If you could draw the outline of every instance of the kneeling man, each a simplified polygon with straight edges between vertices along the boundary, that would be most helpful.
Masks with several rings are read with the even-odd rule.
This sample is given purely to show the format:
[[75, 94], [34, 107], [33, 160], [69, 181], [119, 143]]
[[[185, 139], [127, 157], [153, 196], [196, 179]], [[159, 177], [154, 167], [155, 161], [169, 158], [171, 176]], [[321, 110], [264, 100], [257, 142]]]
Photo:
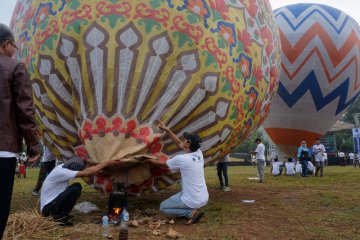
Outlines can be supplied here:
[[182, 141], [168, 128], [164, 124], [160, 122], [160, 128], [166, 131], [175, 144], [186, 152], [185, 154], [178, 155], [164, 162], [154, 159], [150, 159], [150, 162], [156, 165], [167, 166], [172, 171], [180, 171], [181, 175], [181, 181], [182, 191], [172, 196], [160, 204], [160, 211], [169, 215], [181, 217], [185, 217], [189, 219], [186, 224], [192, 224], [198, 222], [203, 217], [204, 213], [199, 211], [198, 209], [206, 205], [209, 197], [204, 175], [204, 161], [202, 152], [200, 149], [201, 138], [196, 134], [184, 133], [183, 136], [184, 140]]
[[40, 210], [43, 216], [47, 217], [49, 216], [53, 217], [55, 221], [58, 221], [67, 226], [72, 225], [72, 223], [68, 222], [70, 213], [81, 194], [82, 188], [80, 183], [74, 183], [69, 187], [69, 181], [75, 178], [78, 178], [90, 176], [98, 172], [108, 166], [115, 164], [117, 161], [107, 161], [85, 169], [86, 163], [80, 158], [74, 157], [64, 164], [60, 164], [52, 170], [43, 183], [42, 190], [40, 196]]

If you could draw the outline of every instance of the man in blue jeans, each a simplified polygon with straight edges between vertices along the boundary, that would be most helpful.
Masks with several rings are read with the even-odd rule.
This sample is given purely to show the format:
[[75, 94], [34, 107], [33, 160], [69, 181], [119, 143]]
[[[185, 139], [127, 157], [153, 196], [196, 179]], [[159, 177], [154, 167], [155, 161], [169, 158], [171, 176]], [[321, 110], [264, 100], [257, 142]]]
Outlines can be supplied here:
[[310, 157], [310, 152], [306, 145], [306, 142], [302, 140], [301, 145], [298, 149], [297, 158], [299, 159], [302, 166], [302, 172], [301, 176], [303, 177], [307, 177], [307, 176], [308, 161]]
[[180, 171], [181, 175], [182, 191], [172, 196], [160, 204], [160, 211], [168, 215], [188, 218], [187, 224], [193, 224], [199, 221], [203, 217], [204, 213], [199, 211], [198, 209], [206, 205], [209, 197], [204, 175], [204, 161], [202, 152], [200, 149], [201, 138], [196, 134], [184, 133], [183, 136], [184, 140], [182, 141], [168, 128], [160, 121], [160, 128], [166, 132], [177, 146], [188, 153], [178, 155], [164, 162], [157, 159], [151, 159], [149, 160], [152, 164], [160, 166], [167, 166], [172, 171]]
[[[217, 174], [219, 179], [220, 185], [220, 190], [222, 190], [226, 192], [230, 191], [229, 183], [228, 179], [228, 175], [227, 171], [230, 160], [229, 154], [227, 154], [217, 162]], [[221, 176], [224, 176], [224, 180], [223, 182], [223, 177]], [[225, 180], [225, 184], [224, 186], [224, 182]]]

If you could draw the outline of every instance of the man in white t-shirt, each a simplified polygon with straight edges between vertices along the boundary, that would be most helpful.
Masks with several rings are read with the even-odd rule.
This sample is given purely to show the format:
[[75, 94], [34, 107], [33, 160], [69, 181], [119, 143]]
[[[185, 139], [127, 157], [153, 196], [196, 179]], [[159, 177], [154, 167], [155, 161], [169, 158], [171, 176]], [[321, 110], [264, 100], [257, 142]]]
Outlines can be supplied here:
[[346, 158], [345, 160], [345, 153], [341, 151], [341, 152], [338, 153], [338, 156], [340, 160], [340, 165], [343, 167], [345, 167], [346, 163], [345, 165]]
[[348, 157], [351, 165], [355, 164], [354, 163], [354, 158], [355, 154], [351, 152], [351, 153], [348, 154]]
[[280, 176], [282, 172], [283, 168], [283, 162], [279, 162], [278, 158], [276, 156], [273, 160], [274, 162], [272, 164], [271, 170], [271, 174], [274, 176]]
[[78, 178], [90, 176], [111, 165], [115, 165], [116, 161], [107, 161], [85, 169], [86, 163], [81, 159], [77, 157], [74, 157], [64, 164], [61, 164], [55, 167], [46, 178], [42, 186], [42, 190], [40, 196], [40, 210], [43, 216], [47, 217], [49, 216], [53, 217], [55, 221], [60, 221], [62, 225], [69, 226], [73, 224], [69, 220], [69, 214], [73, 208], [77, 200], [81, 194], [82, 188], [80, 183], [74, 183], [69, 186], [69, 181], [75, 178]]
[[355, 166], [359, 166], [360, 169], [359, 156], [356, 152], [356, 154], [354, 154], [354, 162], [353, 160], [354, 164], [353, 162], [355, 168], [357, 167]]
[[199, 221], [203, 217], [204, 213], [199, 211], [198, 209], [206, 205], [209, 197], [204, 175], [204, 161], [202, 152], [200, 149], [201, 138], [196, 134], [184, 133], [183, 136], [184, 140], [182, 141], [167, 127], [160, 121], [160, 125], [159, 127], [165, 131], [177, 146], [188, 153], [178, 155], [166, 161], [162, 161], [157, 159], [151, 159], [149, 160], [152, 164], [160, 166], [167, 167], [172, 171], [180, 171], [182, 191], [172, 196], [160, 204], [160, 211], [165, 214], [180, 217], [185, 217], [189, 219], [185, 224], [193, 224]]
[[[294, 163], [292, 158], [288, 158], [288, 162], [285, 163], [286, 175], [291, 176], [296, 175], [296, 169], [295, 171], [296, 166], [295, 163]], [[301, 170], [301, 167], [300, 168]]]
[[257, 165], [259, 176], [259, 183], [263, 183], [264, 181], [265, 173], [264, 175], [265, 161], [265, 147], [260, 138], [255, 139], [255, 143], [257, 144], [257, 148], [250, 154], [256, 155], [255, 156], [257, 160]]
[[323, 171], [325, 163], [325, 161], [323, 155], [326, 150], [325, 149], [324, 145], [320, 143], [320, 138], [316, 138], [316, 140], [315, 144], [312, 149], [313, 154], [314, 154], [316, 166], [315, 176], [317, 177], [318, 175], [319, 169], [320, 171], [320, 177], [323, 177]]

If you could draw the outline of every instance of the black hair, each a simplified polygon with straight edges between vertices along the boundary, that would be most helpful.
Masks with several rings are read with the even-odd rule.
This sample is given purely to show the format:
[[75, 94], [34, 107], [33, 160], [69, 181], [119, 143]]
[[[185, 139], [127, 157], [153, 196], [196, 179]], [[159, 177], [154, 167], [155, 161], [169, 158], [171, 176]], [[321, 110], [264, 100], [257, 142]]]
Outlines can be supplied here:
[[293, 159], [290, 157], [288, 158], [288, 162], [292, 162]]
[[273, 159], [275, 160], [273, 161], [278, 162], [279, 161], [277, 157]]
[[7, 41], [10, 40], [10, 41], [14, 42], [14, 37], [10, 29], [4, 24], [0, 23], [0, 44], [2, 44]]
[[191, 143], [190, 141], [190, 146], [189, 147], [191, 151], [191, 152], [195, 152], [201, 147], [199, 143]]

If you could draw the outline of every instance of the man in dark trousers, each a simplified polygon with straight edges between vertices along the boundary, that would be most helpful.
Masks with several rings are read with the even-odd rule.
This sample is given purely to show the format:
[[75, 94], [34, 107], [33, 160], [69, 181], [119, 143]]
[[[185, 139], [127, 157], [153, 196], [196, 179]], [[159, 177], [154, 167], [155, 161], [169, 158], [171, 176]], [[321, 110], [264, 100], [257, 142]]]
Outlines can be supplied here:
[[32, 98], [32, 89], [27, 70], [24, 64], [18, 62], [12, 58], [17, 50], [13, 34], [7, 26], [0, 24], [0, 185], [0, 239], [2, 238], [6, 225], [10, 209], [14, 178], [17, 154], [20, 150], [22, 139], [23, 137], [27, 146], [27, 153], [31, 159], [38, 158], [39, 150], [37, 132], [37, 128], [34, 116], [35, 110]]
[[77, 200], [81, 194], [82, 188], [80, 183], [74, 183], [69, 186], [69, 181], [75, 178], [88, 177], [96, 173], [105, 168], [110, 166], [114, 167], [117, 163], [117, 161], [105, 161], [96, 165], [86, 168], [86, 162], [78, 157], [74, 157], [64, 164], [61, 164], [55, 167], [46, 178], [43, 184], [40, 196], [40, 210], [45, 217], [51, 216], [54, 220], [59, 222], [65, 226], [70, 226], [73, 224], [69, 221], [70, 217], [69, 214], [73, 208]]
[[46, 177], [50, 172], [54, 169], [56, 161], [56, 157], [50, 150], [47, 146], [43, 145], [43, 154], [41, 158], [41, 163], [37, 183], [32, 193], [32, 195], [37, 196], [39, 195], [39, 192]]

